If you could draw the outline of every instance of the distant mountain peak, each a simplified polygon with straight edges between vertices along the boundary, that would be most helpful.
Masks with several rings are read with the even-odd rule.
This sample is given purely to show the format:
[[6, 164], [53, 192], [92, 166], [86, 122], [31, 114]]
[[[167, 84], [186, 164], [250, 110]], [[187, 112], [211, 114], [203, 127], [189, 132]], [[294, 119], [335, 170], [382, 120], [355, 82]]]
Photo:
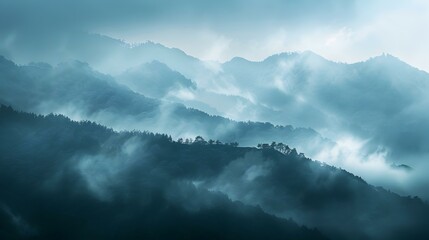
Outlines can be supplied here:
[[229, 62], [238, 61], [247, 62], [251, 62], [251, 61], [242, 57], [236, 56], [237, 57], [233, 57], [230, 61], [229, 59]]
[[263, 62], [267, 62], [276, 61], [280, 59], [286, 59], [293, 58], [299, 56], [299, 53], [297, 52], [282, 52], [270, 56], [264, 59]]
[[178, 48], [173, 47], [169, 47], [157, 42], [152, 41], [148, 40], [148, 41], [142, 43], [132, 44], [132, 48], [153, 48], [159, 50], [163, 50], [176, 52], [176, 53], [187, 57], [195, 60], [198, 59], [188, 54], [184, 51]]
[[371, 57], [369, 59], [356, 63], [375, 63], [379, 62], [380, 63], [399, 63], [407, 65], [410, 65], [399, 58], [391, 54], [387, 53], [382, 53], [382, 54]]
[[383, 53], [379, 55], [371, 58], [367, 60], [375, 60], [382, 59], [387, 60], [385, 59], [389, 60], [393, 60], [402, 62], [404, 61], [402, 61], [397, 57], [391, 54], [387, 53]]
[[151, 46], [165, 48], [169, 48], [165, 46], [160, 43], [159, 43], [152, 41], [148, 40], [148, 41], [141, 43], [135, 44], [135, 47], [144, 46], [142, 45], [147, 46]]
[[425, 72], [411, 65], [397, 57], [393, 55], [386, 53], [381, 53], [383, 54], [373, 57], [361, 62], [357, 62], [356, 64], [369, 64], [395, 68], [395, 70], [398, 70], [398, 68], [405, 69], [413, 70], [417, 70], [423, 72]]
[[234, 57], [228, 61], [227, 61], [223, 64], [243, 64], [254, 63], [254, 62], [249, 60], [242, 57], [235, 56], [237, 57]]
[[319, 55], [309, 50], [305, 50], [307, 51], [299, 52], [284, 52], [276, 54], [273, 55], [266, 58], [263, 62], [275, 62], [281, 60], [303, 60], [322, 61], [330, 61]]

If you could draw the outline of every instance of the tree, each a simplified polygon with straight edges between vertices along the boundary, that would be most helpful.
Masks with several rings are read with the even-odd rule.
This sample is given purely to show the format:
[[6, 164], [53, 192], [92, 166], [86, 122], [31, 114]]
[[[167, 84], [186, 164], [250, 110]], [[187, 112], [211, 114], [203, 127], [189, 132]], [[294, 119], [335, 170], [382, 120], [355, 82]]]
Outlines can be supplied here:
[[290, 149], [289, 146], [284, 144], [280, 142], [280, 144], [279, 142], [275, 148], [275, 150], [276, 150], [284, 154], [285, 154], [289, 153]]
[[275, 148], [277, 145], [275, 141], [273, 141], [270, 146], [272, 147], [270, 148]]
[[263, 143], [261, 147], [262, 149], [266, 149], [270, 148], [270, 145], [266, 143]]
[[194, 144], [206, 145], [207, 143], [204, 139], [204, 138], [200, 136], [196, 136], [198, 137], [195, 137]]

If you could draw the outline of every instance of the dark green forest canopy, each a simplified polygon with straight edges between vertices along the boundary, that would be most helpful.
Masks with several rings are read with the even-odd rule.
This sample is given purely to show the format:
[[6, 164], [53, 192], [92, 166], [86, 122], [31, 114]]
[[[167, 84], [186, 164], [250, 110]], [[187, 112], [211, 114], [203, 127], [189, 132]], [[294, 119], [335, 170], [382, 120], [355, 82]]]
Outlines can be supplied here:
[[[174, 142], [167, 135], [137, 132], [115, 132], [107, 128], [91, 122], [74, 122], [65, 117], [58, 115], [43, 116], [18, 112], [9, 107], [1, 106], [0, 111], [1, 154], [0, 161], [0, 238], [5, 239], [70, 239], [93, 238], [112, 239], [125, 238], [174, 239], [288, 239], [326, 239], [318, 231], [299, 226], [294, 221], [281, 219], [265, 213], [260, 209], [229, 200], [225, 195], [197, 188], [188, 181], [216, 174], [227, 162], [229, 157], [241, 157], [247, 149], [240, 149], [227, 145], [187, 145]], [[122, 146], [131, 139], [137, 143], [137, 149], [133, 156]], [[107, 164], [114, 164], [123, 171], [112, 175], [106, 165], [99, 161], [103, 161]], [[97, 179], [93, 188], [87, 174]], [[97, 187], [104, 189], [109, 193], [103, 194], [98, 191]], [[206, 156], [198, 162], [193, 155], [199, 157]], [[89, 165], [90, 169], [82, 168], [82, 163]], [[134, 157], [135, 162], [128, 166]]]
[[[428, 235], [429, 207], [418, 198], [404, 198], [383, 189], [370, 186], [361, 179], [345, 171], [308, 159], [294, 151], [280, 152], [272, 148], [258, 149], [232, 146], [228, 144], [185, 144], [173, 141], [166, 135], [143, 132], [117, 132], [92, 122], [75, 122], [59, 115], [40, 116], [16, 111], [9, 107], [1, 106], [0, 113], [1, 156], [0, 161], [0, 198], [2, 205], [0, 234], [7, 237], [22, 236], [37, 238], [77, 238], [88, 236], [107, 238], [112, 237], [182, 238], [187, 239], [212, 238], [233, 239], [238, 237], [253, 239], [314, 239], [323, 238], [321, 233], [331, 238], [360, 239], [405, 239], [410, 236], [417, 239]], [[318, 231], [300, 227], [289, 218]]]

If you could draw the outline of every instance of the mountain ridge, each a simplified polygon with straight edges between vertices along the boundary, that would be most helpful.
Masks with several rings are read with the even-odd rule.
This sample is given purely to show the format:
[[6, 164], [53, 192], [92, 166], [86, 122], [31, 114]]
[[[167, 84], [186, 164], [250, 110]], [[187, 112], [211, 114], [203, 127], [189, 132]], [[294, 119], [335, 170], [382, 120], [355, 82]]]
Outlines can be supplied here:
[[180, 103], [171, 103], [147, 97], [131, 91], [127, 87], [120, 85], [111, 77], [97, 72], [93, 72], [89, 66], [78, 62], [77, 64], [63, 64], [58, 67], [54, 67], [52, 71], [35, 73], [31, 70], [39, 70], [30, 66], [17, 66], [9, 71], [21, 73], [11, 78], [7, 77], [7, 72], [2, 72], [3, 76], [0, 80], [5, 85], [1, 91], [3, 99], [18, 109], [47, 114], [53, 112], [60, 113], [81, 119], [93, 120], [119, 130], [148, 130], [170, 134], [175, 138], [199, 135], [212, 139], [216, 138], [226, 142], [238, 142], [243, 145], [254, 146], [258, 143], [270, 141], [290, 141], [302, 146], [307, 145], [311, 147], [312, 143], [305, 143], [306, 139], [326, 144], [333, 144], [327, 140], [321, 137], [317, 132], [307, 129], [294, 128], [290, 126], [277, 126], [272, 124], [259, 122], [238, 122], [218, 116], [212, 116], [198, 110], [190, 109]]
[[[26, 224], [32, 236], [62, 236], [60, 232], [79, 237], [89, 233], [99, 236], [104, 236], [97, 227], [91, 224], [101, 212], [110, 211], [105, 221], [112, 221], [111, 217], [132, 210], [135, 214], [118, 224], [128, 231], [117, 232], [113, 228], [108, 231], [123, 237], [126, 232], [143, 236], [159, 228], [151, 229], [141, 212], [157, 214], [161, 225], [170, 216], [183, 221], [185, 232], [196, 230], [187, 223], [193, 223], [193, 218], [174, 215], [178, 209], [193, 216], [207, 216], [207, 211], [222, 213], [221, 208], [226, 211], [224, 217], [238, 218], [245, 222], [253, 221], [253, 227], [266, 221], [273, 223], [273, 219], [293, 219], [334, 239], [398, 239], [423, 238], [429, 235], [427, 224], [429, 206], [418, 198], [402, 197], [381, 188], [375, 188], [360, 178], [343, 170], [313, 161], [292, 150], [282, 153], [271, 148], [262, 149], [237, 147], [222, 144], [204, 143], [196, 138], [194, 143], [186, 144], [173, 141], [166, 135], [136, 132], [117, 132], [92, 122], [74, 122], [65, 117], [57, 115], [43, 116], [16, 111], [9, 107], [0, 106], [0, 137], [5, 144], [0, 147], [3, 153], [0, 159], [1, 196], [3, 205], [9, 210], [0, 209], [0, 222], [10, 225], [7, 211], [18, 214]], [[290, 222], [275, 220], [270, 229], [276, 230], [279, 225], [284, 232], [280, 235], [295, 234], [300, 239], [324, 238], [316, 231], [299, 230]], [[214, 234], [219, 230], [217, 221], [210, 229], [202, 217], [198, 226]], [[77, 219], [84, 220], [85, 232], [73, 231]], [[19, 200], [14, 196], [25, 196], [34, 194], [38, 197], [30, 203]], [[133, 221], [144, 230], [135, 232], [124, 224]], [[61, 232], [49, 227], [59, 216], [61, 220], [55, 225]], [[16, 178], [15, 171], [26, 174], [26, 178]], [[76, 210], [75, 214], [68, 214], [68, 207]], [[171, 233], [182, 235], [172, 228]], [[137, 205], [132, 199], [141, 199]], [[236, 221], [233, 226], [241, 228]], [[62, 201], [53, 201], [61, 196]], [[150, 212], [145, 206], [150, 207], [154, 210]], [[0, 231], [0, 235], [11, 231]], [[31, 208], [36, 203], [39, 208]]]

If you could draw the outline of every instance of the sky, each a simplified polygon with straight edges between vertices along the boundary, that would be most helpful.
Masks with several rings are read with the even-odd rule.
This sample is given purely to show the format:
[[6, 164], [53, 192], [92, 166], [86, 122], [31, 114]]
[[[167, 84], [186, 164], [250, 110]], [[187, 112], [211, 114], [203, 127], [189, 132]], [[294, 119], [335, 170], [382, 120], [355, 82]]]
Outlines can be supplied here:
[[32, 1], [0, 0], [0, 40], [0, 44], [6, 45], [13, 41], [32, 42], [44, 41], [62, 33], [72, 31], [82, 31], [101, 34], [124, 40], [129, 43], [145, 42], [149, 40], [180, 49], [193, 56], [203, 59], [223, 62], [237, 56], [253, 60], [261, 60], [273, 54], [286, 51], [301, 51], [310, 50], [328, 59], [341, 62], [358, 62], [383, 53], [389, 53], [418, 68], [429, 72], [429, 64], [426, 60], [429, 49], [429, 30], [429, 2], [424, 0], [342, 0], [328, 0], [324, 1], [310, 0], [295, 1], [285, 0], [258, 1], [254, 0], [205, 1], [201, 0], [174, 1], [160, 0], [127, 0], [123, 1], [81, 0], [69, 1], [47, 0]]

